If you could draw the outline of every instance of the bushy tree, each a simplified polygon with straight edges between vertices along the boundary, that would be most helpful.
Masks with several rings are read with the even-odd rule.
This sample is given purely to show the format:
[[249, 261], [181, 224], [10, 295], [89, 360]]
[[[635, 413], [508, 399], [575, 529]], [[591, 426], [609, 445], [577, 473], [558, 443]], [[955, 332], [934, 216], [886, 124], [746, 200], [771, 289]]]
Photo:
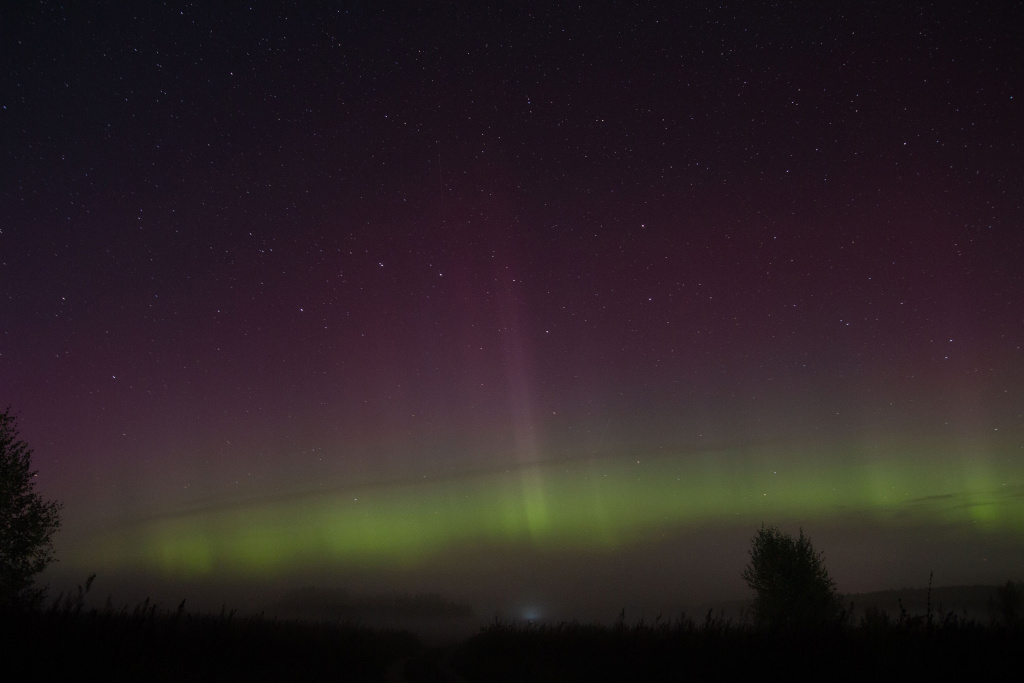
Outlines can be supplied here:
[[753, 613], [755, 622], [759, 627], [776, 630], [798, 630], [839, 623], [843, 613], [840, 600], [834, 584], [824, 564], [823, 553], [816, 553], [809, 538], [801, 530], [798, 538], [782, 532], [776, 527], [761, 527], [752, 540], [749, 563], [741, 576], [754, 592]]
[[1003, 585], [996, 588], [996, 603], [991, 606], [993, 610], [993, 616], [997, 623], [1007, 626], [1014, 626], [1024, 622], [1024, 591], [1021, 584], [1008, 581]]
[[31, 450], [19, 437], [15, 419], [9, 408], [0, 414], [0, 605], [37, 603], [43, 597], [43, 590], [34, 587], [34, 577], [45, 569], [55, 559], [51, 536], [59, 529], [62, 504], [58, 502], [45, 502], [35, 490], [35, 472], [30, 470]]

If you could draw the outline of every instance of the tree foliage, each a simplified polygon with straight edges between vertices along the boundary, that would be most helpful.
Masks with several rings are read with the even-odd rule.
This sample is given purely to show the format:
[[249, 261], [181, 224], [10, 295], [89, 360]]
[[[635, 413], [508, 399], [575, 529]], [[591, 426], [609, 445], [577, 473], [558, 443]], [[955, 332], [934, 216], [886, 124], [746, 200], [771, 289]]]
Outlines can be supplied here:
[[798, 538], [782, 532], [777, 527], [763, 527], [753, 536], [749, 563], [741, 576], [754, 592], [753, 610], [755, 622], [759, 627], [777, 630], [791, 630], [812, 628], [840, 621], [842, 614], [841, 603], [833, 581], [825, 567], [823, 553], [816, 553], [809, 538], [801, 530]]
[[0, 414], [0, 605], [16, 603], [22, 604], [38, 602], [43, 597], [43, 591], [34, 587], [34, 577], [45, 569], [55, 559], [51, 536], [59, 529], [62, 504], [58, 502], [46, 502], [35, 490], [35, 471], [30, 470], [32, 450], [19, 438], [15, 419], [9, 408]]
[[1024, 621], [1024, 590], [1021, 584], [1008, 581], [1003, 585], [996, 588], [996, 598], [993, 617], [1004, 626], [1015, 626]]

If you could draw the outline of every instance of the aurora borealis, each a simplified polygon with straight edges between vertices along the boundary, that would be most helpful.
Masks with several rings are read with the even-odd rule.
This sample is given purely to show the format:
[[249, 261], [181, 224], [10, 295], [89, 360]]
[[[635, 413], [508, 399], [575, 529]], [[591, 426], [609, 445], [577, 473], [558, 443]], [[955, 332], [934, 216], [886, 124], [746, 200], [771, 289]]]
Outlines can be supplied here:
[[34, 455], [40, 492], [66, 503], [53, 585], [109, 576], [138, 588], [170, 584], [180, 593], [226, 583], [251, 594], [314, 582], [356, 589], [434, 591], [487, 606], [670, 610], [683, 602], [741, 596], [746, 542], [761, 523], [803, 528], [825, 552], [841, 591], [921, 585], [933, 569], [940, 585], [1024, 579], [1024, 156], [1021, 149], [1022, 9], [1010, 3], [947, 6], [601, 3], [589, 6], [369, 3], [131, 7], [40, 3], [3, 9], [0, 18], [0, 400], [11, 405]]
[[669, 528], [735, 518], [755, 526], [762, 519], [826, 520], [858, 515], [889, 524], [953, 523], [976, 525], [981, 534], [1017, 534], [1024, 519], [1020, 488], [1006, 485], [1024, 476], [1024, 464], [1001, 453], [993, 464], [963, 463], [961, 454], [944, 453], [933, 447], [923, 454], [897, 444], [887, 445], [903, 457], [822, 464], [819, 455], [794, 456], [790, 445], [751, 457], [735, 452], [715, 452], [623, 462], [617, 459], [557, 462], [514, 472], [486, 473], [437, 482], [362, 486], [347, 490], [183, 512], [142, 523], [142, 544], [111, 540], [112, 558], [100, 543], [96, 563], [137, 563], [172, 574], [201, 575], [219, 568], [241, 576], [270, 574], [312, 559], [319, 563], [410, 564], [468, 542], [530, 543], [549, 548], [612, 548]]

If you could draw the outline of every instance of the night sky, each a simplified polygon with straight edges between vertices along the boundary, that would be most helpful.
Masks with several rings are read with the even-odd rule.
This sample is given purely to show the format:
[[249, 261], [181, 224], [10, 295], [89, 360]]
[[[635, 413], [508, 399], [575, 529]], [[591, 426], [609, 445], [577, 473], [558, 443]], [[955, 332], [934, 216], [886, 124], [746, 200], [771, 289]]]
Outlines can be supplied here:
[[1024, 578], [1024, 16], [1021, 3], [588, 3], [583, 5], [420, 3], [24, 3], [0, 9], [0, 404], [10, 404], [34, 456], [39, 491], [66, 504], [51, 582], [79, 582], [95, 571], [105, 592], [170, 585], [181, 596], [223, 585], [256, 598], [293, 585], [341, 586], [356, 591], [435, 591], [510, 615], [615, 616], [623, 605], [642, 612], [748, 593], [740, 577], [750, 538], [762, 523], [807, 531], [845, 592], [939, 584], [1000, 582]]

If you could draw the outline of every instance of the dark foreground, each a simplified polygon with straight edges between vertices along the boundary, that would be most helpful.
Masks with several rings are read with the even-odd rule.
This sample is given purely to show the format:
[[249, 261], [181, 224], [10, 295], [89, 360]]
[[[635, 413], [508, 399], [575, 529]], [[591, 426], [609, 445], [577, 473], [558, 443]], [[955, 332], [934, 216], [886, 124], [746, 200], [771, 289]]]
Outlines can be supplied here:
[[423, 648], [414, 634], [333, 623], [311, 623], [236, 616], [232, 611], [215, 614], [191, 614], [182, 607], [171, 613], [146, 602], [131, 610], [84, 610], [80, 605], [66, 603], [46, 610], [9, 610], [0, 614], [0, 660], [7, 671], [0, 671], [0, 680], [19, 670], [37, 680], [184, 681], [379, 681], [390, 664], [419, 654]]
[[109, 681], [235, 681], [656, 681], [761, 680], [783, 676], [786, 681], [937, 680], [985, 676], [997, 679], [1018, 668], [1024, 647], [1024, 623], [990, 619], [983, 623], [953, 614], [891, 617], [871, 611], [857, 622], [798, 633], [770, 633], [710, 618], [699, 624], [687, 619], [629, 625], [622, 619], [611, 626], [568, 623], [553, 625], [495, 623], [463, 642], [446, 648], [426, 648], [413, 633], [328, 623], [309, 623], [220, 614], [191, 614], [183, 609], [165, 612], [146, 602], [131, 610], [84, 609], [81, 600], [63, 600], [45, 608], [0, 613], [0, 660], [10, 673], [21, 670], [42, 679], [91, 677]]
[[452, 657], [452, 667], [473, 681], [669, 681], [774, 680], [853, 681], [876, 680], [952, 680], [961, 676], [1005, 675], [1004, 671], [1019, 670], [1020, 655], [1024, 650], [1024, 628], [981, 624], [949, 615], [941, 621], [909, 618], [889, 620], [877, 616], [856, 626], [838, 627], [799, 633], [767, 633], [710, 619], [700, 626], [684, 619], [671, 624], [598, 626], [573, 624], [539, 627], [496, 624], [463, 644]]

